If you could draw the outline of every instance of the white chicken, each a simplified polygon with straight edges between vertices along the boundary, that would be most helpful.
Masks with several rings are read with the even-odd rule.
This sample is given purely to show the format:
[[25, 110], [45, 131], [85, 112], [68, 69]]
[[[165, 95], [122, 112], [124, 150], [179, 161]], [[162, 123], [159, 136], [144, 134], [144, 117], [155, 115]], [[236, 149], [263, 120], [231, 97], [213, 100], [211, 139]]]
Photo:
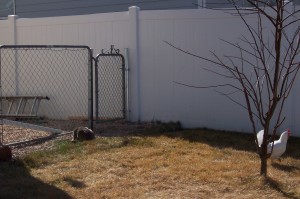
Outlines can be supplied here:
[[[279, 140], [274, 141], [273, 152], [272, 149], [273, 142], [270, 142], [268, 145], [267, 153], [270, 154], [272, 150], [272, 154], [270, 156], [271, 159], [277, 159], [281, 157], [281, 156], [286, 150], [287, 141], [291, 133], [289, 129], [285, 131], [281, 134]], [[261, 146], [263, 139], [264, 130], [262, 130], [257, 133], [258, 146], [261, 147]]]

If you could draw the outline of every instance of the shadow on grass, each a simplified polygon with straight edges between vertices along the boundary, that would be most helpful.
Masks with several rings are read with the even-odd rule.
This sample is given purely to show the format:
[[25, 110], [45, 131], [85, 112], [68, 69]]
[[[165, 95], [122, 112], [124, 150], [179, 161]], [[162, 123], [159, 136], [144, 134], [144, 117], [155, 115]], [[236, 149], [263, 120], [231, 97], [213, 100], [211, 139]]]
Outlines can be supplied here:
[[293, 193], [289, 193], [284, 191], [283, 190], [281, 187], [281, 186], [278, 182], [273, 179], [269, 177], [266, 177], [264, 181], [264, 184], [270, 187], [280, 193], [286, 198], [297, 199], [299, 199], [299, 197], [293, 195]]
[[256, 152], [256, 147], [255, 147], [253, 135], [249, 134], [245, 134], [233, 132], [221, 131], [214, 130], [208, 129], [195, 129], [187, 130], [167, 131], [163, 131], [158, 128], [160, 127], [155, 127], [152, 129], [147, 130], [142, 133], [142, 136], [148, 136], [152, 137], [165, 136], [172, 138], [178, 138], [192, 142], [197, 142], [207, 144], [213, 147], [222, 149], [223, 148], [232, 148], [237, 150], [252, 151]]
[[71, 186], [75, 188], [81, 189], [79, 188], [85, 188], [86, 186], [84, 183], [75, 179], [73, 179], [69, 177], [66, 177], [62, 180], [66, 182]]
[[[232, 148], [236, 150], [240, 150], [247, 151], [256, 152], [255, 139], [253, 134], [242, 133], [226, 131], [221, 131], [203, 128], [203, 129], [179, 130], [175, 128], [169, 128], [169, 126], [165, 126], [161, 127], [161, 125], [157, 125], [143, 131], [142, 135], [147, 136], [166, 136], [172, 138], [180, 138], [186, 140], [190, 142], [198, 142], [207, 144], [213, 147], [220, 148], [220, 149], [225, 148]], [[288, 141], [286, 152], [283, 157], [291, 157], [296, 159], [300, 159], [300, 138], [290, 137]]]
[[300, 159], [300, 138], [298, 137], [290, 137], [288, 141], [287, 147], [286, 151], [285, 156], [290, 157], [297, 159]]
[[277, 169], [282, 171], [289, 172], [299, 171], [300, 169], [300, 168], [292, 165], [285, 165], [277, 163], [273, 163], [275, 162], [271, 163], [272, 166]]
[[51, 185], [45, 183], [37, 179], [30, 175], [30, 173], [21, 160], [15, 160], [11, 162], [0, 162], [0, 199], [17, 198], [31, 199], [38, 198], [45, 198], [45, 199], [49, 198], [71, 199], [72, 197], [65, 192]]

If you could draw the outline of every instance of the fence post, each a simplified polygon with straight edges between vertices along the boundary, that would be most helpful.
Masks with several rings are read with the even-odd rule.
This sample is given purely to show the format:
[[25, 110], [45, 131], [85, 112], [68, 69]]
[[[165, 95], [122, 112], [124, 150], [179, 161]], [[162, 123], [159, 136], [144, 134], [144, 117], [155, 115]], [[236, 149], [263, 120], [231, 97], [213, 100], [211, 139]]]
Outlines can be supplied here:
[[130, 37], [129, 39], [130, 43], [130, 51], [129, 55], [130, 59], [130, 79], [129, 83], [130, 87], [130, 111], [130, 121], [136, 121], [140, 122], [140, 63], [139, 42], [139, 12], [140, 8], [135, 6], [131, 6], [133, 7], [129, 7], [129, 15]]
[[198, 0], [198, 9], [202, 8], [206, 8], [206, 0]]
[[[8, 36], [8, 44], [12, 45], [16, 45], [17, 43], [17, 29], [16, 25], [17, 15], [9, 15], [8, 18], [8, 31], [9, 29]], [[15, 78], [15, 95], [19, 95], [19, 74], [18, 57], [18, 52], [16, 49], [14, 52], [14, 64], [15, 68], [14, 72]]]
[[88, 123], [90, 129], [94, 130], [93, 121], [93, 115], [94, 117], [93, 110], [93, 91], [94, 93], [93, 86], [93, 51], [91, 48], [89, 52], [88, 69]]
[[[287, 109], [289, 113], [290, 114], [286, 116], [290, 119], [288, 119], [288, 125], [292, 132], [295, 132], [296, 130], [296, 111], [298, 107], [297, 106], [297, 99], [296, 101], [297, 95], [299, 79], [299, 75], [298, 77], [298, 81], [295, 81], [293, 88], [288, 100], [286, 101]], [[294, 35], [299, 25], [298, 23], [295, 23], [286, 28], [286, 39], [289, 39], [287, 40], [292, 41]], [[289, 16], [290, 14], [295, 12], [294, 2], [293, 4], [293, 2], [289, 0], [285, 0], [285, 16]], [[293, 22], [293, 21], [292, 17], [288, 17], [285, 23], [287, 24]], [[286, 48], [287, 48], [289, 42], [285, 42]], [[287, 64], [289, 64], [288, 62], [287, 60]]]
[[8, 18], [9, 29], [9, 33], [8, 37], [9, 37], [8, 43], [11, 45], [16, 45], [17, 43], [17, 32], [16, 32], [17, 30], [16, 25], [17, 15], [9, 15]]
[[129, 107], [130, 102], [128, 101], [130, 101], [129, 94], [129, 64], [128, 60], [129, 56], [129, 49], [127, 48], [124, 49], [125, 65], [125, 103], [126, 101], [125, 108], [125, 119], [126, 121], [130, 121], [130, 117], [129, 119], [130, 113], [130, 105]]

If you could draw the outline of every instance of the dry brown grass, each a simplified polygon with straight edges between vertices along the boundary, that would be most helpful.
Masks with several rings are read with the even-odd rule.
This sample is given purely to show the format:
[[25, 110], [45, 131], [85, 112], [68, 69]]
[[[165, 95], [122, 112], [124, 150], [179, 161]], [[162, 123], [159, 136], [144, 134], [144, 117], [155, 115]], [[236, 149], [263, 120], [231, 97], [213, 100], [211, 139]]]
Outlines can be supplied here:
[[[269, 162], [269, 176], [266, 180], [259, 176], [259, 159], [254, 151], [251, 137], [245, 135], [208, 131], [198, 131], [185, 131], [179, 134], [169, 134], [152, 137], [138, 136], [111, 138], [99, 138], [94, 141], [74, 144], [67, 142], [61, 142], [57, 144], [57, 149], [49, 152], [35, 153], [24, 158], [21, 162], [25, 162], [26, 168], [30, 169], [22, 179], [23, 183], [31, 182], [37, 191], [33, 193], [22, 189], [22, 198], [137, 198], [300, 198], [300, 155], [299, 145], [291, 141], [289, 151], [281, 161]], [[6, 182], [9, 183], [15, 182], [13, 176], [8, 176], [12, 179]], [[7, 187], [7, 191], [15, 191]], [[0, 196], [3, 191], [2, 185]]]

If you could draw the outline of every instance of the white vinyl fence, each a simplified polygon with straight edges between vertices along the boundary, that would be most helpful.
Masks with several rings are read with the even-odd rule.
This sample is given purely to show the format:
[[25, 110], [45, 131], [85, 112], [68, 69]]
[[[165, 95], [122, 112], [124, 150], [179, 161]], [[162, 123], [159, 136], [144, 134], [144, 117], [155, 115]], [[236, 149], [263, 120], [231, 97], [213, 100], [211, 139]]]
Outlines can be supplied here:
[[[168, 42], [180, 48], [203, 57], [212, 58], [210, 50], [219, 55], [234, 53], [236, 49], [233, 49], [220, 40], [223, 39], [235, 43], [243, 35], [247, 36], [247, 31], [240, 18], [222, 11], [201, 9], [197, 10], [177, 10], [141, 11], [136, 7], [130, 7], [128, 12], [95, 14], [91, 15], [29, 19], [19, 19], [15, 16], [9, 16], [7, 20], [0, 21], [0, 44], [37, 45], [85, 45], [92, 48], [95, 56], [104, 48], [109, 48], [112, 43], [124, 53], [125, 48], [129, 48], [129, 77], [129, 104], [131, 121], [180, 121], [184, 127], [190, 128], [199, 127], [247, 132], [251, 131], [250, 124], [246, 111], [239, 106], [219, 94], [213, 89], [199, 89], [183, 86], [175, 82], [177, 82], [193, 86], [207, 86], [223, 83], [223, 79], [203, 69], [213, 67], [206, 62], [178, 51], [165, 43]], [[295, 136], [300, 136], [300, 90], [299, 80], [287, 104], [285, 113], [287, 118], [281, 129], [290, 128]], [[244, 102], [242, 96], [237, 96], [236, 100], [242, 103]], [[256, 24], [256, 19], [248, 17], [249, 22]]]

